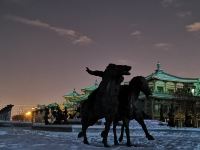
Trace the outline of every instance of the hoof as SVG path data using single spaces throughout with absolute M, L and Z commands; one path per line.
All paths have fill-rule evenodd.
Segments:
M 84 140 L 83 143 L 89 145 L 89 142 L 86 140 Z
M 119 142 L 122 142 L 123 138 L 123 136 L 122 138 L 120 135 Z
M 80 138 L 84 135 L 82 134 L 84 133 L 80 132 L 79 131 L 78 138 Z
M 119 143 L 116 139 L 116 141 L 114 141 L 114 145 L 119 145 Z
M 107 141 L 102 140 L 104 141 L 102 141 L 104 145 L 104 147 L 110 147 L 110 145 L 108 145 Z
M 104 147 L 112 147 L 106 143 L 104 143 Z
M 146 137 L 148 138 L 146 139 L 151 140 L 155 140 L 153 136 L 150 135 Z

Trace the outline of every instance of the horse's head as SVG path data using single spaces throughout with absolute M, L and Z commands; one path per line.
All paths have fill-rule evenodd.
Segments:
M 128 75 L 130 74 L 129 71 L 131 68 L 130 66 L 122 65 L 109 64 L 106 68 L 103 74 L 103 77 L 101 82 L 98 88 L 98 91 L 103 91 L 99 93 L 104 93 L 105 95 L 105 93 L 109 95 L 118 95 L 119 93 L 120 85 L 123 80 L 124 80 L 123 75 Z M 105 89 L 106 87 L 106 91 Z
M 133 90 L 137 90 L 139 93 L 140 91 L 144 93 L 147 98 L 149 98 L 150 95 L 152 95 L 152 93 L 148 85 L 148 83 L 146 79 L 144 77 L 140 76 L 137 76 L 133 78 L 129 83 L 129 87 Z
M 121 83 L 123 80 L 123 75 L 130 75 L 131 66 L 123 65 L 109 64 L 106 69 L 105 72 L 107 75 L 108 75 L 112 78 L 117 78 L 122 80 Z

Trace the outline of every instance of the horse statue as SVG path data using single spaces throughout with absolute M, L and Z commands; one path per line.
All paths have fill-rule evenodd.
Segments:
M 127 146 L 132 146 L 131 142 L 130 142 L 129 123 L 130 120 L 134 119 L 141 125 L 144 132 L 148 140 L 154 140 L 153 136 L 150 135 L 148 131 L 144 122 L 144 112 L 137 109 L 135 105 L 137 99 L 138 99 L 140 92 L 143 92 L 147 98 L 151 95 L 151 91 L 148 86 L 148 84 L 145 78 L 141 76 L 137 76 L 133 78 L 132 79 L 129 83 L 129 85 L 122 85 L 120 86 L 119 99 L 118 97 L 119 102 L 118 113 L 116 114 L 115 119 L 113 122 L 114 143 L 116 145 L 118 145 L 119 144 L 117 138 L 116 131 L 116 127 L 118 123 L 118 122 L 122 120 L 123 122 L 121 129 L 121 134 L 119 139 L 120 143 L 123 139 L 124 127 L 126 128 L 127 144 Z M 102 131 L 101 135 L 103 136 L 105 131 Z
M 93 125 L 100 119 L 105 118 L 106 121 L 104 134 L 103 139 L 103 143 L 105 147 L 108 147 L 107 138 L 111 123 L 113 122 L 115 116 L 118 111 L 118 98 L 120 87 L 121 82 L 124 80 L 123 75 L 130 75 L 129 71 L 130 71 L 131 67 L 130 66 L 122 65 L 109 64 L 106 68 L 104 72 L 102 71 L 92 71 L 87 68 L 87 72 L 93 75 L 102 77 L 102 81 L 100 82 L 99 87 L 95 90 L 89 95 L 87 100 L 83 101 L 81 104 L 80 114 L 81 118 L 82 130 L 78 135 L 78 137 L 84 137 L 84 141 L 82 141 L 86 144 L 89 144 L 88 139 L 87 141 L 86 131 L 88 127 Z

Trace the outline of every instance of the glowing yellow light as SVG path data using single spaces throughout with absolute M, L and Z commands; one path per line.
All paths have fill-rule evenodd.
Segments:
M 32 113 L 29 111 L 24 114 L 27 116 L 31 116 Z

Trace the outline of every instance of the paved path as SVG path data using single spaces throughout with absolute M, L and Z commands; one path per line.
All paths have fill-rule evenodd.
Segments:
M 99 133 L 90 133 L 88 134 L 90 145 L 86 145 L 82 143 L 82 139 L 77 139 L 77 133 L 55 132 L 40 131 L 23 128 L 12 128 L 0 127 L 0 150 L 97 150 L 101 149 L 106 150 L 161 150 L 200 150 L 200 132 L 196 131 L 174 131 L 170 130 L 162 131 L 151 131 L 151 134 L 154 135 L 155 139 L 154 141 L 148 141 L 144 136 L 143 132 L 140 129 L 131 134 L 131 141 L 138 147 L 125 147 L 125 141 L 118 146 L 113 146 L 113 138 L 112 134 L 109 134 L 109 142 L 112 146 L 109 148 L 104 148 L 102 142 L 101 144 L 101 139 Z

